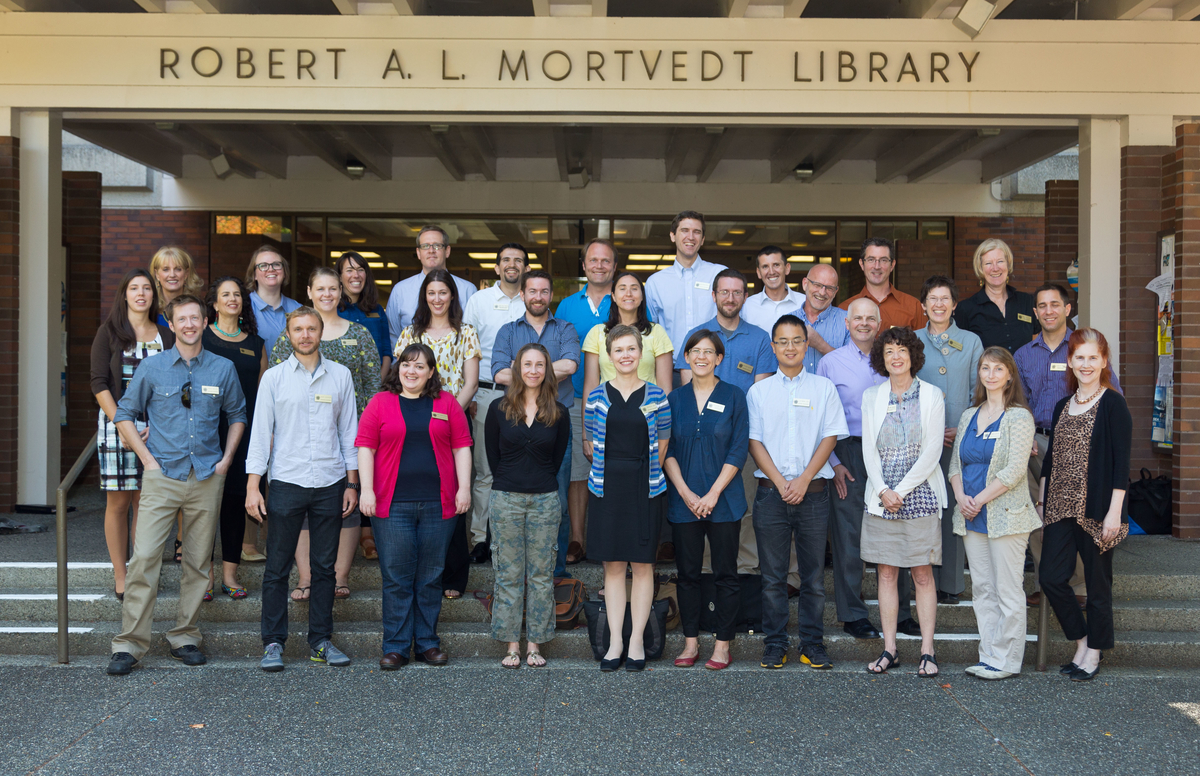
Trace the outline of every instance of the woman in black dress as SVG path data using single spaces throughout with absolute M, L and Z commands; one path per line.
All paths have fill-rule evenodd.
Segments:
M 606 348 L 617 375 L 588 394 L 584 412 L 584 453 L 593 461 L 588 481 L 589 493 L 588 557 L 604 563 L 607 618 L 611 637 L 609 649 L 601 663 L 601 671 L 614 671 L 621 663 L 625 604 L 625 569 L 631 565 L 633 578 L 630 600 L 632 628 L 625 670 L 642 671 L 646 663 L 643 636 L 653 600 L 653 575 L 667 483 L 662 469 L 671 425 L 670 408 L 663 390 L 637 377 L 643 348 L 641 334 L 633 327 L 618 324 L 607 333 Z
M 222 592 L 235 600 L 247 597 L 247 590 L 238 584 L 236 573 L 240 560 L 264 560 L 255 547 L 256 532 L 248 535 L 248 522 L 245 507 L 247 478 L 245 468 L 258 384 L 267 367 L 267 356 L 264 340 L 258 335 L 253 309 L 249 302 L 249 295 L 239 278 L 228 276 L 217 280 L 211 285 L 206 298 L 209 325 L 202 334 L 202 343 L 205 350 L 233 361 L 246 402 L 246 430 L 238 447 L 227 475 L 220 510 L 220 538 L 222 550 L 223 581 Z M 223 417 L 218 428 L 223 450 L 225 442 L 227 425 Z M 214 570 L 210 568 L 210 584 L 207 599 L 211 600 Z

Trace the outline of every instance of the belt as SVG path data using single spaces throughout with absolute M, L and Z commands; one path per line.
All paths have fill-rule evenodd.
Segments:
M 504 389 L 504 386 L 498 386 L 494 382 L 480 380 L 477 387 L 492 390 Z
M 1052 430 L 1046 427 L 1036 427 L 1035 429 L 1036 433 L 1048 436 L 1050 435 Z
M 815 493 L 824 491 L 826 487 L 826 479 L 822 478 L 818 478 L 811 481 L 806 493 Z M 777 490 L 776 486 L 769 479 L 756 477 L 758 483 L 758 487 L 770 490 Z
M 855 436 L 851 435 L 846 437 L 846 441 L 857 442 L 861 444 L 862 440 L 862 436 Z

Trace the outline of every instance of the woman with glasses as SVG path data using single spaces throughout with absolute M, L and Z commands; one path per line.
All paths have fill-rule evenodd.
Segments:
M 714 370 L 722 361 L 726 350 L 719 336 L 704 328 L 690 336 L 683 351 L 693 380 L 668 395 L 671 412 L 671 440 L 663 467 L 671 485 L 668 498 L 668 519 L 672 527 L 678 573 L 678 593 L 681 623 L 685 638 L 685 648 L 675 660 L 676 667 L 693 667 L 699 653 L 698 641 L 701 606 L 700 580 L 706 539 L 711 549 L 711 564 L 715 581 L 714 612 L 716 624 L 714 651 L 704 667 L 717 671 L 729 665 L 740 588 L 737 572 L 737 558 L 742 518 L 746 508 L 745 488 L 740 473 L 748 455 L 749 417 L 746 396 L 740 389 L 717 378 Z

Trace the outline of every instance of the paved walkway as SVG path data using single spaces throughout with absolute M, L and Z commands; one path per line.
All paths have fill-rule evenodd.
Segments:
M 252 662 L 223 660 L 202 668 L 185 668 L 167 659 L 152 659 L 127 678 L 107 677 L 100 658 L 55 667 L 38 658 L 0 658 L 0 703 L 7 711 L 0 740 L 0 773 L 7 774 L 354 774 L 773 774 L 1172 774 L 1200 774 L 1200 675 L 1113 669 L 1087 685 L 1075 685 L 1056 675 L 1031 674 L 1000 683 L 981 683 L 952 668 L 941 682 L 916 679 L 911 663 L 895 674 L 873 678 L 852 665 L 821 673 L 795 666 L 772 672 L 746 665 L 719 673 L 663 667 L 638 675 L 601 675 L 592 662 L 558 661 L 549 669 L 504 671 L 491 661 L 465 660 L 440 669 L 416 665 L 383 675 L 367 660 L 343 670 L 291 662 L 284 674 L 264 675 Z

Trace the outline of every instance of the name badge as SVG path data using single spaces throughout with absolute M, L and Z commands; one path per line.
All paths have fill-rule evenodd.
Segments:
M 332 396 L 330 395 L 316 394 L 314 398 L 317 403 L 323 403 L 332 404 Z
M 255 352 L 251 349 L 243 348 L 239 348 L 240 353 L 244 355 L 253 356 Z
M 738 361 L 737 369 L 744 372 L 748 374 L 753 374 L 753 368 L 750 364 L 743 362 Z
M 709 401 L 706 406 L 706 409 L 710 409 L 717 412 L 724 412 L 725 405 Z
M 894 405 L 889 405 L 886 410 L 887 413 L 895 413 L 897 408 L 897 405 L 892 404 Z
M 697 281 L 693 284 L 695 288 L 701 290 L 710 290 L 710 283 L 706 282 Z
M 219 386 L 211 386 L 204 385 L 202 388 L 202 394 L 207 395 L 212 395 L 216 396 L 220 394 Z
M 354 347 L 358 346 L 358 341 L 355 337 L 355 339 L 344 339 L 343 341 L 345 345 L 350 347 Z
M 155 342 L 151 342 L 149 343 L 145 343 L 145 349 L 148 350 L 161 351 L 162 347 L 159 343 Z
M 437 420 L 448 421 L 448 415 L 444 413 L 436 412 L 431 412 L 431 419 Z
M 949 340 L 948 343 L 949 345 L 959 351 L 963 350 L 962 344 L 953 340 Z
M 1050 372 L 1067 372 L 1067 363 L 1050 363 Z
M 1031 323 L 1033 319 L 1028 315 L 1018 313 L 1017 318 L 1020 322 Z
M 510 305 L 506 302 L 498 302 L 493 304 L 493 309 L 500 311 L 505 311 L 509 310 Z
M 658 402 L 652 402 L 647 404 L 646 404 L 641 407 L 643 414 L 648 416 L 658 408 Z
M 379 313 L 367 313 L 366 316 L 368 318 L 377 319 L 381 316 L 380 315 Z
M 806 398 L 800 398 L 792 398 L 791 402 L 792 406 L 797 407 L 811 407 L 810 399 Z
M 993 440 L 999 439 L 1001 435 L 999 431 L 995 431 L 993 432 L 986 432 L 983 438 Z

